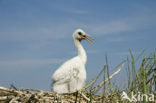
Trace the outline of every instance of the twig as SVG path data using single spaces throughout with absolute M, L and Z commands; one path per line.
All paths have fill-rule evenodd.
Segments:
M 83 98 L 89 102 L 91 100 L 88 98 L 86 98 L 88 97 L 81 92 L 79 92 L 82 96 Z
M 16 96 L 2 96 L 1 98 L 0 96 L 0 101 L 4 101 L 5 100 L 14 98 Z
M 111 79 L 116 75 L 123 69 L 124 65 L 124 63 L 122 63 L 119 69 L 114 73 L 110 76 L 108 77 L 110 78 L 108 78 L 98 85 L 92 89 L 91 88 L 91 92 L 92 92 L 103 86 L 106 82 L 109 82 L 107 81 Z
M 90 87 L 97 81 L 101 74 L 104 70 L 105 69 L 102 69 L 95 79 L 90 83 L 85 86 L 85 87 L 81 89 L 81 91 L 87 89 L 89 87 Z
M 19 90 L 12 84 L 11 84 L 10 89 Z

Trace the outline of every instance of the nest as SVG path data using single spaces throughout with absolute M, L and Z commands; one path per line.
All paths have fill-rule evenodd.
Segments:
M 0 87 L 0 103 L 86 103 L 90 101 L 89 97 L 88 97 L 89 95 L 81 93 L 83 92 L 78 92 L 70 94 L 57 94 L 53 92 L 51 92 L 35 89 L 20 89 L 10 88 Z M 96 98 L 96 101 L 99 101 L 101 98 L 99 96 L 95 96 L 94 99 Z

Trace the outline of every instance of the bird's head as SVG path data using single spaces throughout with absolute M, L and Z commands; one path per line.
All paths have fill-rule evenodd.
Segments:
M 75 39 L 79 40 L 80 42 L 81 40 L 87 40 L 88 42 L 92 44 L 92 41 L 90 39 L 94 40 L 94 38 L 92 37 L 89 34 L 87 34 L 82 29 L 78 29 L 74 32 L 73 37 Z M 89 38 L 91 38 L 89 39 Z

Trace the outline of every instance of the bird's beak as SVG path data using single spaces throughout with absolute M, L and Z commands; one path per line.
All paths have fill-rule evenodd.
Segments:
M 93 42 L 90 39 L 95 40 L 95 39 L 91 36 L 89 34 L 85 34 L 87 36 L 84 39 L 87 40 L 90 44 L 93 44 Z M 89 38 L 91 38 L 89 39 Z M 89 38 L 88 37 L 89 37 Z

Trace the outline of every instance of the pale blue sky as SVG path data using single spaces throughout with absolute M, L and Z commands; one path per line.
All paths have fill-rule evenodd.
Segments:
M 142 50 L 146 48 L 145 54 L 148 55 L 156 49 L 156 19 L 156 1 L 154 0 L 63 0 L 4 0 L 0 0 L 0 86 L 4 86 L 9 87 L 12 83 L 21 88 L 35 88 L 39 89 L 50 90 L 51 76 L 56 69 L 66 60 L 70 59 L 76 55 L 76 51 L 74 47 L 72 39 L 72 35 L 75 29 L 80 28 L 95 38 L 94 44 L 90 45 L 88 42 L 84 41 L 82 43 L 88 54 L 88 59 L 86 67 L 87 69 L 87 79 L 95 77 L 100 70 L 102 69 L 105 62 L 105 56 L 107 53 L 111 69 L 110 70 L 111 74 L 115 71 L 114 67 L 127 57 L 129 54 L 129 49 L 130 47 L 136 56 L 142 51 Z M 121 78 L 126 75 L 124 69 L 117 77 Z

